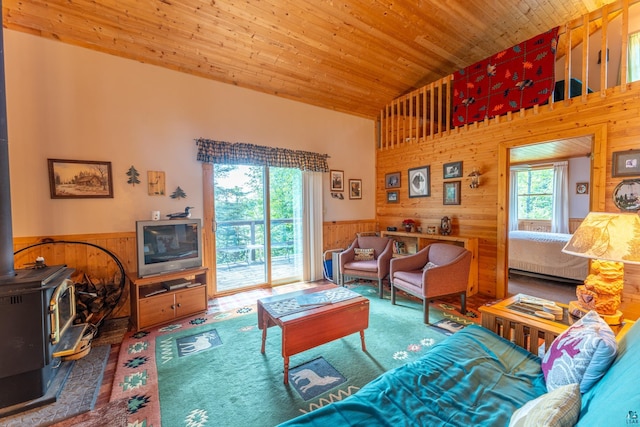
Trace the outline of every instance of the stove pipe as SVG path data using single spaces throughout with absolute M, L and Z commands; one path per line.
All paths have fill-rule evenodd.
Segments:
M 0 281 L 15 277 L 14 267 L 13 244 L 11 207 L 10 184 L 8 140 L 5 76 L 4 57 L 3 28 L 0 26 Z M 0 0 L 0 11 L 2 4 L 2 0 Z

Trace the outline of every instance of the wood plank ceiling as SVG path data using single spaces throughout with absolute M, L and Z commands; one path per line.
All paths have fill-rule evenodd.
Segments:
M 570 159 L 568 158 L 590 156 L 592 151 L 592 136 L 584 136 L 570 139 L 545 142 L 514 148 L 510 150 L 510 164 L 531 164 Z
M 398 96 L 448 75 L 475 62 L 558 25 L 562 25 L 613 0 L 252 0 L 3 0 L 3 22 L 5 27 L 223 82 L 346 113 L 369 118 L 375 117 L 385 105 Z

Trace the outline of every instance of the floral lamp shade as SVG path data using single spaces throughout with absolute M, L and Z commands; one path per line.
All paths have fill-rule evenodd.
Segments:
M 634 264 L 640 264 L 640 217 L 633 213 L 605 213 L 591 212 L 587 216 L 562 251 L 575 256 Z
M 582 257 L 590 258 L 594 260 L 591 264 L 591 272 L 585 280 L 583 285 L 577 286 L 576 291 L 577 301 L 570 301 L 569 312 L 579 318 L 590 310 L 594 310 L 609 324 L 619 324 L 622 320 L 622 313 L 618 308 L 621 302 L 624 279 L 624 264 L 640 264 L 640 217 L 633 213 L 608 213 L 590 212 L 562 250 L 562 252 Z

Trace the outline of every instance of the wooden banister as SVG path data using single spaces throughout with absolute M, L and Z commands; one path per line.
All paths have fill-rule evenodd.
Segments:
M 622 19 L 620 44 L 621 48 L 620 81 L 620 91 L 625 91 L 627 84 L 627 50 L 629 31 L 629 8 L 640 0 L 618 0 L 571 21 L 560 27 L 556 61 L 564 60 L 564 92 L 563 103 L 567 105 L 571 104 L 571 79 L 578 76 L 583 84 L 578 102 L 586 103 L 590 96 L 607 97 L 608 73 L 607 48 L 611 45 L 609 25 L 615 18 Z M 451 91 L 454 75 L 452 74 L 392 100 L 380 113 L 378 126 L 379 132 L 378 150 L 392 149 L 410 143 L 422 142 L 450 134 L 454 129 L 452 125 L 452 116 L 453 100 Z M 597 31 L 601 31 L 601 60 L 597 70 L 600 76 L 600 88 L 597 95 L 588 93 L 590 53 L 590 39 Z M 487 125 L 526 116 L 527 112 L 523 109 L 517 114 L 508 113 L 493 120 L 484 119 L 480 124 Z M 581 46 L 578 53 L 582 55 L 579 73 L 572 69 L 573 50 Z M 553 95 L 544 107 L 548 110 L 554 110 Z M 461 126 L 462 131 L 479 126 L 477 122 L 473 124 Z M 532 108 L 535 115 L 541 112 L 542 105 L 537 105 Z

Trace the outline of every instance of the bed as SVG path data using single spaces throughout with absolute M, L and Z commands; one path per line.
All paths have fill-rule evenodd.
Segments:
M 547 276 L 572 281 L 582 281 L 587 277 L 589 270 L 589 259 L 566 254 L 561 251 L 572 235 L 559 233 L 525 231 L 519 230 L 509 232 L 509 270 L 518 273 L 539 276 Z

